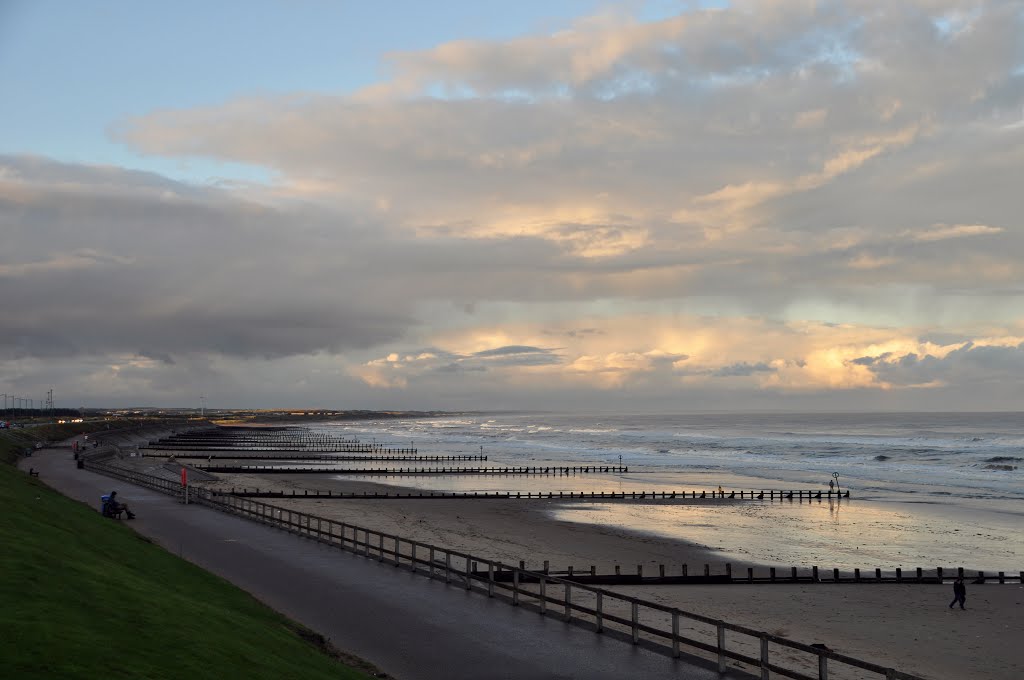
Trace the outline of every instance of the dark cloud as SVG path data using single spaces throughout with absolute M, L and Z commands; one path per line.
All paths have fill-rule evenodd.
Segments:
M 1024 378 L 1024 344 L 1013 346 L 982 346 L 968 343 L 942 357 L 932 355 L 911 353 L 885 360 L 879 357 L 868 366 L 879 378 L 890 384 L 903 386 L 926 385 L 939 381 L 954 388 L 965 389 L 971 394 L 981 385 L 992 383 L 1020 383 Z
M 489 357 L 513 355 L 519 355 L 539 353 L 548 353 L 548 350 L 536 347 L 519 345 L 510 345 L 481 351 L 474 353 L 473 356 L 478 357 Z
M 757 373 L 768 373 L 775 372 L 777 369 L 766 363 L 762 362 L 754 363 L 741 362 L 719 368 L 711 372 L 712 377 L 745 377 L 753 375 Z

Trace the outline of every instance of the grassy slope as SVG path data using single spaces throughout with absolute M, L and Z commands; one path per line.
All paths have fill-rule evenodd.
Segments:
M 120 522 L 105 520 L 94 510 L 60 495 L 11 466 L 0 464 L 0 610 L 0 651 L 5 677 L 95 678 L 100 677 L 151 678 L 239 677 L 252 678 L 365 678 L 369 676 L 345 667 L 306 640 L 317 638 L 229 583 L 149 543 Z M 0 438 L 0 459 L 12 445 L 9 438 Z

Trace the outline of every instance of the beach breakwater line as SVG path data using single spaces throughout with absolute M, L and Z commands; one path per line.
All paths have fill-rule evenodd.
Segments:
M 618 500 L 643 501 L 702 500 L 719 502 L 724 500 L 765 501 L 769 502 L 827 500 L 841 501 L 851 498 L 848 490 L 842 494 L 812 490 L 744 490 L 719 493 L 706 491 L 660 492 L 650 491 L 614 492 L 497 492 L 336 492 L 332 490 L 267 490 L 232 487 L 230 494 L 241 497 L 258 498 L 321 498 L 354 499 L 462 499 L 496 500 L 521 499 L 611 501 Z
M 804 644 L 784 637 L 550 575 L 527 571 L 491 560 L 253 500 L 184 487 L 166 479 L 122 468 L 85 456 L 80 460 L 90 470 L 182 498 L 184 503 L 195 502 L 256 521 L 351 552 L 451 584 L 457 582 L 465 588 L 546 615 L 557 615 L 566 622 L 679 658 L 685 645 L 688 654 L 717 660 L 719 673 L 726 673 L 728 660 L 758 670 L 764 680 L 772 673 L 799 680 L 828 680 L 830 668 L 854 668 L 888 680 L 924 680 L 918 676 L 834 652 L 825 646 Z M 679 633 L 681 621 L 692 627 L 702 626 L 703 640 Z M 523 577 L 537 577 L 537 590 L 527 589 Z M 512 575 L 511 582 L 500 581 L 493 575 L 508 570 Z M 472 566 L 487 565 L 486 578 Z M 786 652 L 772 656 L 771 649 L 782 647 Z M 792 659 L 794 651 L 803 655 Z M 688 635 L 702 634 L 695 629 Z
M 489 456 L 483 455 L 376 455 L 352 456 L 295 452 L 294 455 L 284 455 L 249 453 L 243 453 L 227 455 L 213 455 L 185 452 L 187 453 L 173 453 L 166 456 L 182 460 L 191 459 L 205 459 L 209 461 L 220 460 L 245 460 L 300 461 L 352 462 L 367 461 L 393 461 L 424 462 L 487 461 Z M 153 455 L 148 457 L 160 457 L 160 454 Z
M 370 453 L 378 451 L 400 454 L 417 454 L 414 447 L 407 448 L 387 449 L 374 443 L 364 444 L 357 439 L 312 432 L 304 429 L 264 432 L 258 430 L 230 428 L 206 428 L 184 433 L 176 433 L 171 436 L 149 441 L 145 448 L 162 450 L 223 451 L 264 451 L 363 452 Z
M 147 444 L 139 445 L 139 449 L 167 451 L 248 452 L 256 452 L 261 451 L 291 453 L 316 452 L 323 453 L 372 453 L 413 455 L 418 454 L 418 449 L 414 447 L 408 448 L 391 448 L 376 444 L 368 444 L 360 443 L 327 445 L 317 444 L 303 445 L 292 443 L 286 443 L 279 445 L 255 444 L 235 445 L 213 444 L 208 445 L 188 443 L 171 443 L 152 441 Z
M 963 578 L 975 584 L 995 583 L 1002 584 L 1024 583 L 1024 571 L 1009 575 L 1002 571 L 993 574 L 978 570 L 972 574 L 962 566 L 948 571 L 941 567 L 926 570 L 919 568 L 904 574 L 902 568 L 883 574 L 882 568 L 875 568 L 873 574 L 862 576 L 860 568 L 854 569 L 852 573 L 835 568 L 831 570 L 820 570 L 818 566 L 806 567 L 802 573 L 796 565 L 780 572 L 774 567 L 757 569 L 757 576 L 754 567 L 748 567 L 745 574 L 734 574 L 731 563 L 724 564 L 724 573 L 712 573 L 711 565 L 703 564 L 703 573 L 690 574 L 688 564 L 682 564 L 679 575 L 667 574 L 666 565 L 660 563 L 657 575 L 644 575 L 643 565 L 637 565 L 636 574 L 622 573 L 620 566 L 616 565 L 614 574 L 598 574 L 594 565 L 587 571 L 576 571 L 572 565 L 561 571 L 550 570 L 548 560 L 539 571 L 546 575 L 556 575 L 581 584 L 630 585 L 791 584 L 941 584 Z M 511 576 L 499 574 L 495 578 L 509 580 Z M 526 570 L 525 563 L 520 561 L 520 569 Z
M 238 466 L 226 465 L 195 465 L 196 469 L 214 473 L 306 474 L 317 473 L 326 473 L 338 475 L 527 475 L 571 475 L 593 473 L 628 473 L 628 467 L 620 466 L 533 467 L 524 466 L 512 467 L 475 467 L 405 468 L 326 468 L 242 465 Z

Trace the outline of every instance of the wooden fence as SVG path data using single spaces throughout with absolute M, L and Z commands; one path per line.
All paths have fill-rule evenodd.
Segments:
M 717 659 L 719 672 L 725 673 L 729 661 L 759 670 L 762 680 L 773 674 L 797 680 L 828 680 L 830 669 L 836 666 L 858 669 L 887 680 L 923 680 L 916 676 L 835 652 L 823 647 L 804 644 L 776 635 L 554 576 L 527 570 L 460 552 L 244 498 L 216 494 L 204 489 L 192 489 L 188 496 L 178 483 L 85 458 L 86 467 L 95 471 L 226 511 L 386 563 L 483 593 L 490 597 L 502 597 L 512 605 L 532 608 L 542 615 L 551 614 L 578 625 L 679 657 L 683 650 Z M 707 626 L 713 635 L 713 643 L 681 634 L 681 624 Z M 798 668 L 779 665 L 790 660 L 789 654 L 777 653 L 774 662 L 771 653 L 773 647 L 804 654 Z M 529 588 L 524 578 L 536 579 L 537 589 Z M 511 581 L 496 576 L 510 571 Z

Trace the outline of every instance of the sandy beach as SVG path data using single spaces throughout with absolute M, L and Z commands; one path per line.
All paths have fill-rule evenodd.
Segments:
M 1024 588 L 1018 585 L 968 585 L 968 611 L 950 610 L 951 586 L 922 584 L 824 585 L 754 585 L 613 587 L 624 593 L 810 643 L 824 643 L 836 651 L 938 680 L 984 679 L 1003 680 L 1024 676 L 1024 651 L 1015 643 L 1024 627 Z M 640 564 L 646 573 L 657 573 L 658 565 L 665 564 L 668 573 L 678 573 L 685 562 L 693 571 L 711 563 L 719 573 L 723 567 L 721 556 L 692 543 L 616 526 L 561 521 L 553 516 L 566 504 L 558 501 L 476 500 L 380 500 L 274 499 L 274 504 L 508 563 L 525 560 L 527 567 L 539 569 L 546 559 L 553 569 L 596 567 L 599 573 L 610 573 L 616 565 L 633 574 Z M 227 475 L 212 488 L 246 487 L 348 491 L 396 490 L 395 486 L 309 475 L 237 475 Z M 759 563 L 732 562 L 734 570 Z

